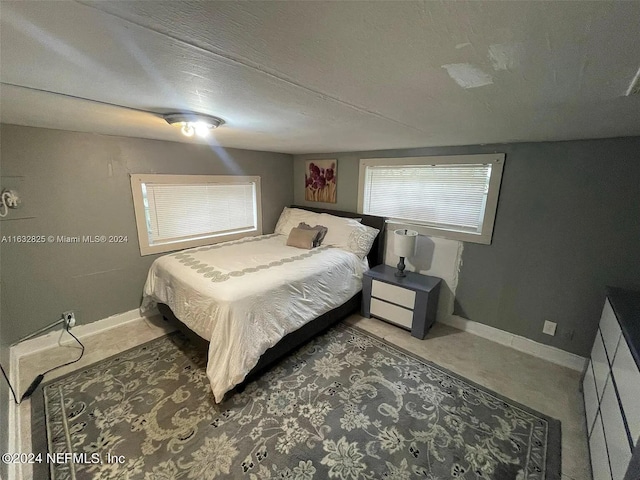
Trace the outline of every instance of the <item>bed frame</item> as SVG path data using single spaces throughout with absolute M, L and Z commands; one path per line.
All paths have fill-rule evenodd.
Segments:
M 330 311 L 307 323 L 297 330 L 290 333 L 262 355 L 255 367 L 251 370 L 242 383 L 235 387 L 235 391 L 242 391 L 247 384 L 276 362 L 304 344 L 317 335 L 360 309 L 362 292 L 359 292 L 342 305 Z M 326 213 L 341 217 L 362 219 L 362 224 L 378 229 L 379 233 L 367 257 L 370 268 L 382 264 L 384 255 L 385 221 L 383 217 L 364 215 L 351 212 L 339 211 L 292 205 L 292 208 L 298 208 L 318 213 Z M 208 344 L 208 342 L 195 334 L 174 315 L 169 306 L 165 304 L 158 304 L 159 311 L 167 321 L 173 324 L 183 332 L 191 339 L 202 344 Z

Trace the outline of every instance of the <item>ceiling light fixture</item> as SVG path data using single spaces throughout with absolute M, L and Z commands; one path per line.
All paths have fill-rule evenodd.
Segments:
M 174 113 L 166 114 L 162 117 L 171 125 L 180 126 L 182 134 L 188 137 L 196 135 L 203 138 L 207 136 L 211 130 L 217 128 L 225 122 L 221 119 L 216 117 L 197 113 L 187 112 L 185 113 Z

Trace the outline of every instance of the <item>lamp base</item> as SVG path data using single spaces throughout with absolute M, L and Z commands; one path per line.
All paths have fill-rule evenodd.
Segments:
M 405 268 L 404 257 L 400 257 L 400 260 L 398 264 L 397 265 L 398 271 L 395 272 L 395 276 L 398 277 L 406 277 L 406 275 L 404 272 Z

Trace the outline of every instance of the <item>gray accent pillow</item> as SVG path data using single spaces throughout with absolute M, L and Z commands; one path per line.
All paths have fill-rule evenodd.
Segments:
M 320 225 L 316 225 L 313 227 L 302 221 L 297 228 L 308 230 L 313 230 L 317 232 L 316 237 L 314 241 L 314 247 L 320 246 L 326 235 L 328 230 L 327 227 Z
M 297 248 L 310 249 L 314 248 L 314 242 L 317 236 L 317 231 L 313 230 L 298 228 L 292 228 L 286 243 L 287 246 L 292 246 Z

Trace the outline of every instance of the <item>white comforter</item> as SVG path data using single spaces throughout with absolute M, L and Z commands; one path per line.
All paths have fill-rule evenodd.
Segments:
M 322 314 L 342 304 L 361 289 L 363 272 L 367 263 L 354 254 L 337 248 L 323 247 L 307 250 L 286 246 L 287 236 L 273 234 L 187 250 L 156 259 L 150 268 L 144 290 L 143 310 L 154 307 L 156 303 L 166 303 L 178 318 L 200 336 L 210 341 L 208 356 L 207 373 L 216 402 L 220 402 L 225 393 L 241 382 L 258 361 L 261 355 L 286 335 Z

